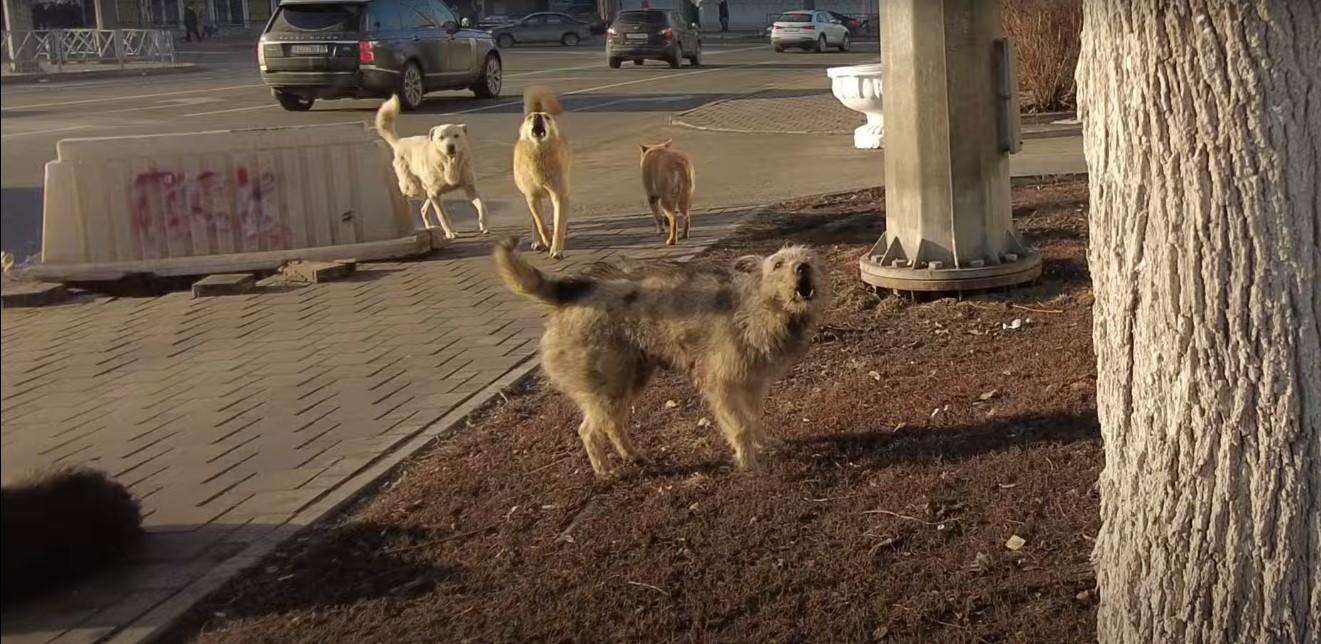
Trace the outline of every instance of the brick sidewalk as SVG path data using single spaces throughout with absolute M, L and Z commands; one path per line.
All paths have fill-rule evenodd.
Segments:
M 536 346 L 542 327 L 540 309 L 504 289 L 490 264 L 488 240 L 465 238 L 422 262 L 363 264 L 351 280 L 292 288 L 269 288 L 252 295 L 198 299 L 185 292 L 153 298 L 81 297 L 68 304 L 39 309 L 5 309 L 0 314 L 2 359 L 0 462 L 7 478 L 31 468 L 60 463 L 84 463 L 110 472 L 143 500 L 147 545 L 122 566 L 76 589 L 41 602 L 5 610 L 0 621 L 3 642 L 136 641 L 159 634 L 196 601 L 302 527 L 328 513 L 434 437 L 444 433 L 496 393 L 534 370 Z M 566 262 L 539 264 L 562 270 L 613 257 L 687 257 L 724 236 L 753 211 L 697 212 L 694 239 L 673 249 L 660 245 L 649 215 L 583 222 L 574 227 Z
M 771 89 L 741 97 L 712 102 L 673 116 L 672 121 L 677 125 L 703 130 L 748 133 L 801 133 L 850 134 L 866 120 L 864 116 L 845 107 L 831 94 L 827 80 L 821 79 L 809 88 L 785 88 Z

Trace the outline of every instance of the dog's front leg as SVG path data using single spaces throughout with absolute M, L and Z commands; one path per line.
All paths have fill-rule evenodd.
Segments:
M 756 459 L 757 445 L 751 421 L 746 415 L 744 401 L 742 400 L 740 388 L 730 383 L 717 383 L 704 392 L 708 403 L 715 414 L 721 430 L 734 452 L 736 465 L 741 469 L 746 469 L 755 465 Z
M 475 187 L 465 186 L 465 192 L 477 212 L 480 233 L 484 235 L 489 233 L 487 222 L 487 214 L 481 197 Z
M 550 243 L 547 237 L 540 209 L 541 207 L 541 200 L 539 196 L 529 195 L 524 195 L 533 221 L 534 236 L 531 246 L 532 251 L 538 251 L 547 249 Z
M 434 208 L 441 227 L 447 239 L 455 239 L 457 236 L 453 229 L 447 213 L 444 207 L 442 198 L 438 195 L 431 199 Z
M 428 198 L 424 200 L 419 212 L 424 228 L 429 229 L 433 228 L 433 226 L 430 222 L 427 215 L 428 214 L 428 210 L 432 205 L 432 200 Z
M 550 193 L 553 209 L 553 238 L 550 250 L 550 257 L 562 260 L 565 240 L 567 233 L 567 223 L 569 203 L 567 195 L 558 190 L 554 190 Z

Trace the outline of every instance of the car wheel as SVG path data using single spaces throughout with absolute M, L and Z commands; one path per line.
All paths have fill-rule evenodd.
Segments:
M 817 53 L 824 53 L 827 47 L 827 40 L 824 34 L 818 40 L 814 51 Z
M 577 46 L 580 42 L 580 37 L 575 33 L 570 32 L 563 35 L 561 39 L 561 44 L 564 46 Z
M 702 54 L 701 45 L 699 41 L 696 53 L 688 58 L 692 66 L 702 66 Z
M 777 46 L 773 46 L 773 49 L 775 53 L 784 53 L 785 50 L 784 47 L 776 45 Z
M 610 68 L 616 69 L 621 68 L 622 60 L 616 57 L 609 57 L 608 60 L 608 64 Z
M 632 63 L 636 66 L 640 66 L 644 65 L 644 60 L 642 59 L 634 59 Z
M 508 48 L 514 46 L 515 40 L 512 35 L 506 34 L 502 34 L 498 36 L 496 43 L 499 48 Z
M 493 53 L 486 57 L 481 75 L 471 89 L 478 98 L 487 99 L 499 97 L 502 87 L 502 63 L 498 56 Z
M 842 38 L 841 42 L 838 48 L 840 52 L 848 52 L 850 49 L 850 38 L 848 33 L 845 33 Z
M 400 75 L 398 94 L 401 100 L 401 108 L 405 111 L 412 111 L 421 106 L 425 95 L 425 82 L 421 69 L 416 62 L 410 61 L 404 65 Z
M 287 92 L 276 90 L 274 95 L 281 107 L 288 111 L 309 111 L 315 102 L 315 98 L 301 96 Z
M 677 48 L 675 52 L 666 60 L 671 68 L 676 68 L 680 67 L 681 60 L 684 58 L 682 48 Z

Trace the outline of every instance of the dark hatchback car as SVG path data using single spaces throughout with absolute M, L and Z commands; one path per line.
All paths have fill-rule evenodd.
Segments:
M 638 66 L 648 59 L 668 62 L 671 67 L 679 67 L 681 61 L 686 58 L 695 66 L 701 65 L 701 37 L 696 25 L 685 23 L 676 11 L 649 9 L 621 11 L 607 30 L 606 47 L 607 59 L 610 67 L 619 68 L 623 60 L 631 60 Z
M 284 0 L 270 19 L 258 43 L 258 60 L 262 79 L 283 108 L 294 111 L 310 110 L 316 99 L 387 97 L 398 93 L 404 110 L 419 108 L 427 92 L 467 88 L 483 99 L 498 96 L 502 85 L 502 60 L 488 32 L 463 28 L 449 7 L 439 0 Z

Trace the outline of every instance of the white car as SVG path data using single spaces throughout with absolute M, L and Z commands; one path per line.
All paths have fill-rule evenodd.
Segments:
M 849 31 L 842 23 L 826 11 L 803 10 L 784 12 L 771 26 L 771 42 L 775 52 L 782 52 L 790 46 L 823 53 L 827 47 L 836 47 L 841 51 L 848 51 L 850 46 Z

